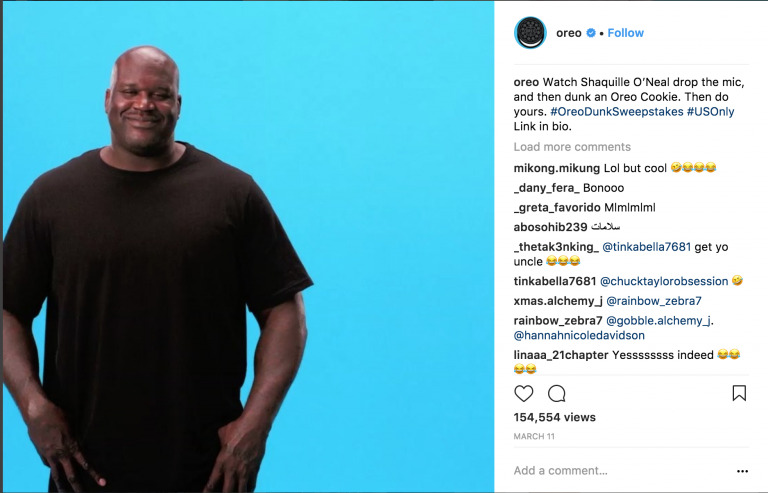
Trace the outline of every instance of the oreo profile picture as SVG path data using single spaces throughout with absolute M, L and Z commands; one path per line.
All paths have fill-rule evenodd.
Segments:
M 546 28 L 542 21 L 535 17 L 526 17 L 519 21 L 515 27 L 515 37 L 518 43 L 521 46 L 528 49 L 533 49 L 538 47 L 543 43 L 546 38 Z

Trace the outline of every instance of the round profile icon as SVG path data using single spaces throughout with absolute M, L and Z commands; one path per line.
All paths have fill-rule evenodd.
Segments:
M 536 48 L 542 44 L 546 37 L 546 28 L 540 19 L 533 17 L 526 17 L 519 21 L 515 27 L 515 37 L 517 41 L 522 47 L 530 49 Z

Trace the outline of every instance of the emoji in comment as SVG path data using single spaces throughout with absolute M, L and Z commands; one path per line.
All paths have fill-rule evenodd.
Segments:
M 552 266 L 556 264 L 557 264 L 557 257 L 553 256 L 555 255 L 551 255 L 547 257 L 546 261 L 548 265 Z

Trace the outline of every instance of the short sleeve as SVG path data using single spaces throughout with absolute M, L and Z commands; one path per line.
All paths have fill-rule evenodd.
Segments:
M 274 306 L 290 299 L 297 293 L 313 284 L 273 209 L 265 195 L 255 182 L 251 182 L 244 209 L 240 249 L 240 271 L 242 285 L 249 310 L 255 314 L 260 310 Z
M 42 218 L 42 215 L 34 183 L 22 197 L 3 242 L 3 309 L 11 313 L 23 322 L 31 322 L 39 313 L 50 290 L 51 280 L 52 259 L 49 228 Z

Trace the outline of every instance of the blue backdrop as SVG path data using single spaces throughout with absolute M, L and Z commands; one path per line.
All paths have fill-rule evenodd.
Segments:
M 169 53 L 180 65 L 183 108 L 176 136 L 252 174 L 268 195 L 316 284 L 305 293 L 309 336 L 304 363 L 276 421 L 259 479 L 259 490 L 486 491 L 493 490 L 493 5 L 489 3 L 263 3 L 99 2 L 89 3 L 3 2 L 3 226 L 5 231 L 23 192 L 39 174 L 110 140 L 102 102 L 114 58 L 131 46 L 153 43 Z M 3 389 L 3 490 L 40 491 L 47 487 L 47 476 L 9 394 Z M 251 356 L 259 329 L 251 320 L 249 347 Z M 33 327 L 40 349 L 44 323 L 41 316 Z M 252 374 L 242 391 L 245 399 Z

